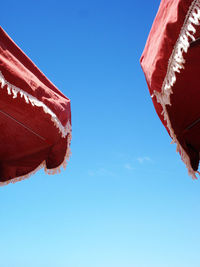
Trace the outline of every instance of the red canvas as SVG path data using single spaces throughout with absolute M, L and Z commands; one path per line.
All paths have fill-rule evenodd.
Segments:
M 65 167 L 69 154 L 69 148 L 71 137 L 71 121 L 70 100 L 57 89 L 34 64 L 20 49 L 5 32 L 0 26 L 0 127 L 1 131 L 0 138 L 0 184 L 3 184 L 20 180 L 27 177 L 38 169 L 44 167 L 47 172 L 52 173 L 57 172 L 62 165 Z
M 188 169 L 190 175 L 195 179 L 199 163 L 200 139 L 200 71 L 200 7 L 200 1 L 184 0 L 162 0 L 157 14 L 153 24 L 145 47 L 141 59 L 141 65 L 144 72 L 152 100 L 158 115 L 173 140 L 177 145 L 177 149 Z

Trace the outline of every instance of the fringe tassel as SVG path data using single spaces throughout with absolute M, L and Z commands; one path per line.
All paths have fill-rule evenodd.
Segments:
M 52 169 L 47 169 L 46 164 L 46 162 L 44 161 L 33 171 L 29 173 L 26 175 L 14 178 L 5 182 L 0 182 L 0 187 L 7 185 L 11 183 L 15 183 L 29 178 L 29 177 L 33 175 L 40 170 L 44 168 L 46 174 L 51 175 L 57 174 L 61 172 L 61 168 L 66 169 L 68 161 L 71 155 L 70 145 L 71 141 L 71 133 L 69 133 L 67 143 L 68 141 L 68 144 L 65 157 L 63 163 L 62 161 L 61 165 L 56 168 Z
M 187 154 L 183 148 L 178 141 L 172 127 L 166 107 L 166 105 L 171 105 L 170 100 L 170 95 L 173 93 L 172 88 L 176 81 L 176 73 L 180 73 L 180 72 L 184 67 L 185 61 L 183 55 L 185 53 L 187 53 L 190 44 L 188 40 L 195 41 L 194 35 L 196 32 L 195 26 L 200 26 L 200 0 L 196 0 L 192 2 L 192 3 L 187 14 L 185 21 L 182 28 L 178 39 L 176 43 L 173 51 L 170 57 L 168 65 L 167 73 L 164 80 L 162 85 L 161 92 L 154 91 L 153 95 L 155 95 L 157 102 L 161 104 L 163 110 L 162 114 L 164 115 L 164 119 L 166 120 L 169 131 L 172 138 L 172 142 L 177 144 L 177 150 L 180 154 L 183 161 L 187 167 L 188 173 L 193 179 L 197 179 L 196 174 L 197 172 L 194 171 L 191 166 L 190 160 Z
M 42 107 L 44 112 L 50 115 L 51 117 L 51 119 L 54 124 L 59 130 L 59 131 L 64 139 L 68 133 L 71 132 L 71 125 L 69 121 L 68 122 L 66 126 L 64 127 L 59 120 L 54 112 L 43 103 L 40 101 L 35 97 L 31 95 L 19 88 L 11 84 L 7 81 L 6 80 L 0 70 L 0 82 L 2 90 L 5 86 L 6 85 L 7 87 L 7 91 L 8 95 L 12 95 L 15 99 L 18 95 L 19 92 L 21 98 L 25 98 L 24 99 L 27 104 L 31 104 L 33 106 Z
M 5 182 L 0 182 L 0 186 L 4 186 L 10 183 L 14 183 L 27 179 L 38 171 L 43 168 L 47 174 L 55 174 L 60 172 L 62 166 L 65 170 L 67 163 L 71 154 L 70 150 L 71 136 L 72 138 L 71 131 L 71 125 L 69 121 L 67 123 L 65 127 L 63 126 L 57 117 L 55 113 L 51 110 L 43 103 L 31 95 L 19 88 L 11 84 L 7 81 L 6 80 L 0 70 L 0 85 L 2 89 L 6 86 L 7 86 L 7 91 L 8 95 L 12 95 L 14 99 L 15 98 L 16 98 L 19 94 L 21 98 L 25 98 L 24 99 L 27 104 L 31 104 L 33 106 L 42 107 L 44 112 L 50 115 L 51 116 L 51 120 L 54 124 L 59 130 L 59 132 L 62 136 L 64 139 L 68 134 L 68 136 L 67 140 L 68 144 L 64 161 L 61 164 L 61 165 L 54 169 L 47 169 L 46 164 L 45 160 L 32 172 L 24 176 L 14 178 Z

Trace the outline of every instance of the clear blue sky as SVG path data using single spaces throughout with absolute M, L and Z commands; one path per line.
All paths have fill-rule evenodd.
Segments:
M 159 5 L 159 1 L 109 0 L 40 1 L 36 0 L 22 1 L 2 1 L 0 21 L 3 28 L 61 91 L 71 99 L 72 107 L 73 136 L 71 148 L 72 154 L 67 170 L 58 175 L 48 176 L 42 170 L 27 180 L 0 188 L 0 266 L 5 267 L 185 267 L 200 267 L 200 181 L 193 181 L 188 175 L 185 167 L 176 151 L 175 145 L 171 145 L 169 136 L 156 115 L 139 62 L 149 31 Z

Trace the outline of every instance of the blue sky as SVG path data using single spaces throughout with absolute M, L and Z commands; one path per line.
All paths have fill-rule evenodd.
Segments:
M 72 109 L 73 136 L 71 148 L 72 154 L 67 169 L 58 175 L 49 176 L 40 171 L 29 179 L 16 184 L 0 188 L 0 255 L 2 267 L 185 267 L 200 267 L 200 233 L 199 229 L 200 221 L 199 205 L 200 199 L 200 180 L 194 181 L 188 176 L 187 171 L 168 135 L 158 118 L 154 109 L 139 62 L 146 40 L 159 5 L 159 1 L 108 0 L 40 1 L 18 1 L 1 2 L 1 25 L 22 49 L 60 90 L 71 99 Z

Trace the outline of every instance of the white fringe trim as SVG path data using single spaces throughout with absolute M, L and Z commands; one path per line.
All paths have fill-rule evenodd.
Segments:
M 52 169 L 47 169 L 46 164 L 46 162 L 44 161 L 33 171 L 25 175 L 18 177 L 14 178 L 4 182 L 0 182 L 0 187 L 7 185 L 11 183 L 13 183 L 13 184 L 20 181 L 28 179 L 29 177 L 33 175 L 40 170 L 44 168 L 46 174 L 51 175 L 57 174 L 61 172 L 61 168 L 66 169 L 68 161 L 71 155 L 70 145 L 71 139 L 71 134 L 69 134 L 68 141 L 67 139 L 68 144 L 66 153 L 64 161 L 56 168 Z
M 2 186 L 6 185 L 10 183 L 15 183 L 19 181 L 21 181 L 28 178 L 39 170 L 43 168 L 44 168 L 46 173 L 49 174 L 55 174 L 61 171 L 61 166 L 65 169 L 67 165 L 67 161 L 68 161 L 71 154 L 70 148 L 71 138 L 71 125 L 69 121 L 67 123 L 65 127 L 61 124 L 60 120 L 59 120 L 54 112 L 43 103 L 33 96 L 29 94 L 21 89 L 11 84 L 7 81 L 6 80 L 0 70 L 0 87 L 3 89 L 6 85 L 8 95 L 12 95 L 14 99 L 15 98 L 16 98 L 19 94 L 21 98 L 25 98 L 24 99 L 27 104 L 32 104 L 32 106 L 42 107 L 44 112 L 50 115 L 51 119 L 54 124 L 59 130 L 59 132 L 64 139 L 68 134 L 68 136 L 67 140 L 68 144 L 67 149 L 64 161 L 61 164 L 61 165 L 54 169 L 47 169 L 45 160 L 42 162 L 38 168 L 37 168 L 32 172 L 24 176 L 19 177 L 9 180 L 5 182 L 0 182 L 0 186 Z
M 35 97 L 29 94 L 23 90 L 11 84 L 7 81 L 6 80 L 0 70 L 0 83 L 2 90 L 5 86 L 6 84 L 7 88 L 7 91 L 8 95 L 12 95 L 14 97 L 12 98 L 17 98 L 18 94 L 20 94 L 20 97 L 24 99 L 27 104 L 32 104 L 32 106 L 42 107 L 44 112 L 50 115 L 51 117 L 51 119 L 54 124 L 59 130 L 59 131 L 62 135 L 63 139 L 71 130 L 71 125 L 69 121 L 65 127 L 61 124 L 61 123 L 59 119 L 57 117 L 55 113 L 42 102 L 40 101 Z
M 194 179 L 197 179 L 196 174 L 197 172 L 194 171 L 191 166 L 189 157 L 183 148 L 178 141 L 172 127 L 166 107 L 166 105 L 171 105 L 170 100 L 170 96 L 173 92 L 172 88 L 176 81 L 176 73 L 180 73 L 180 70 L 184 68 L 185 61 L 183 55 L 184 51 L 186 54 L 190 45 L 189 40 L 195 41 L 194 33 L 195 35 L 196 31 L 193 25 L 200 25 L 200 0 L 194 0 L 191 5 L 188 12 L 183 25 L 181 31 L 169 60 L 167 71 L 161 90 L 161 93 L 154 91 L 154 94 L 156 97 L 157 102 L 161 104 L 163 110 L 162 114 L 164 115 L 164 119 L 166 120 L 168 129 L 173 140 L 172 142 L 177 143 L 177 152 L 179 152 L 183 161 L 187 165 L 189 175 Z

